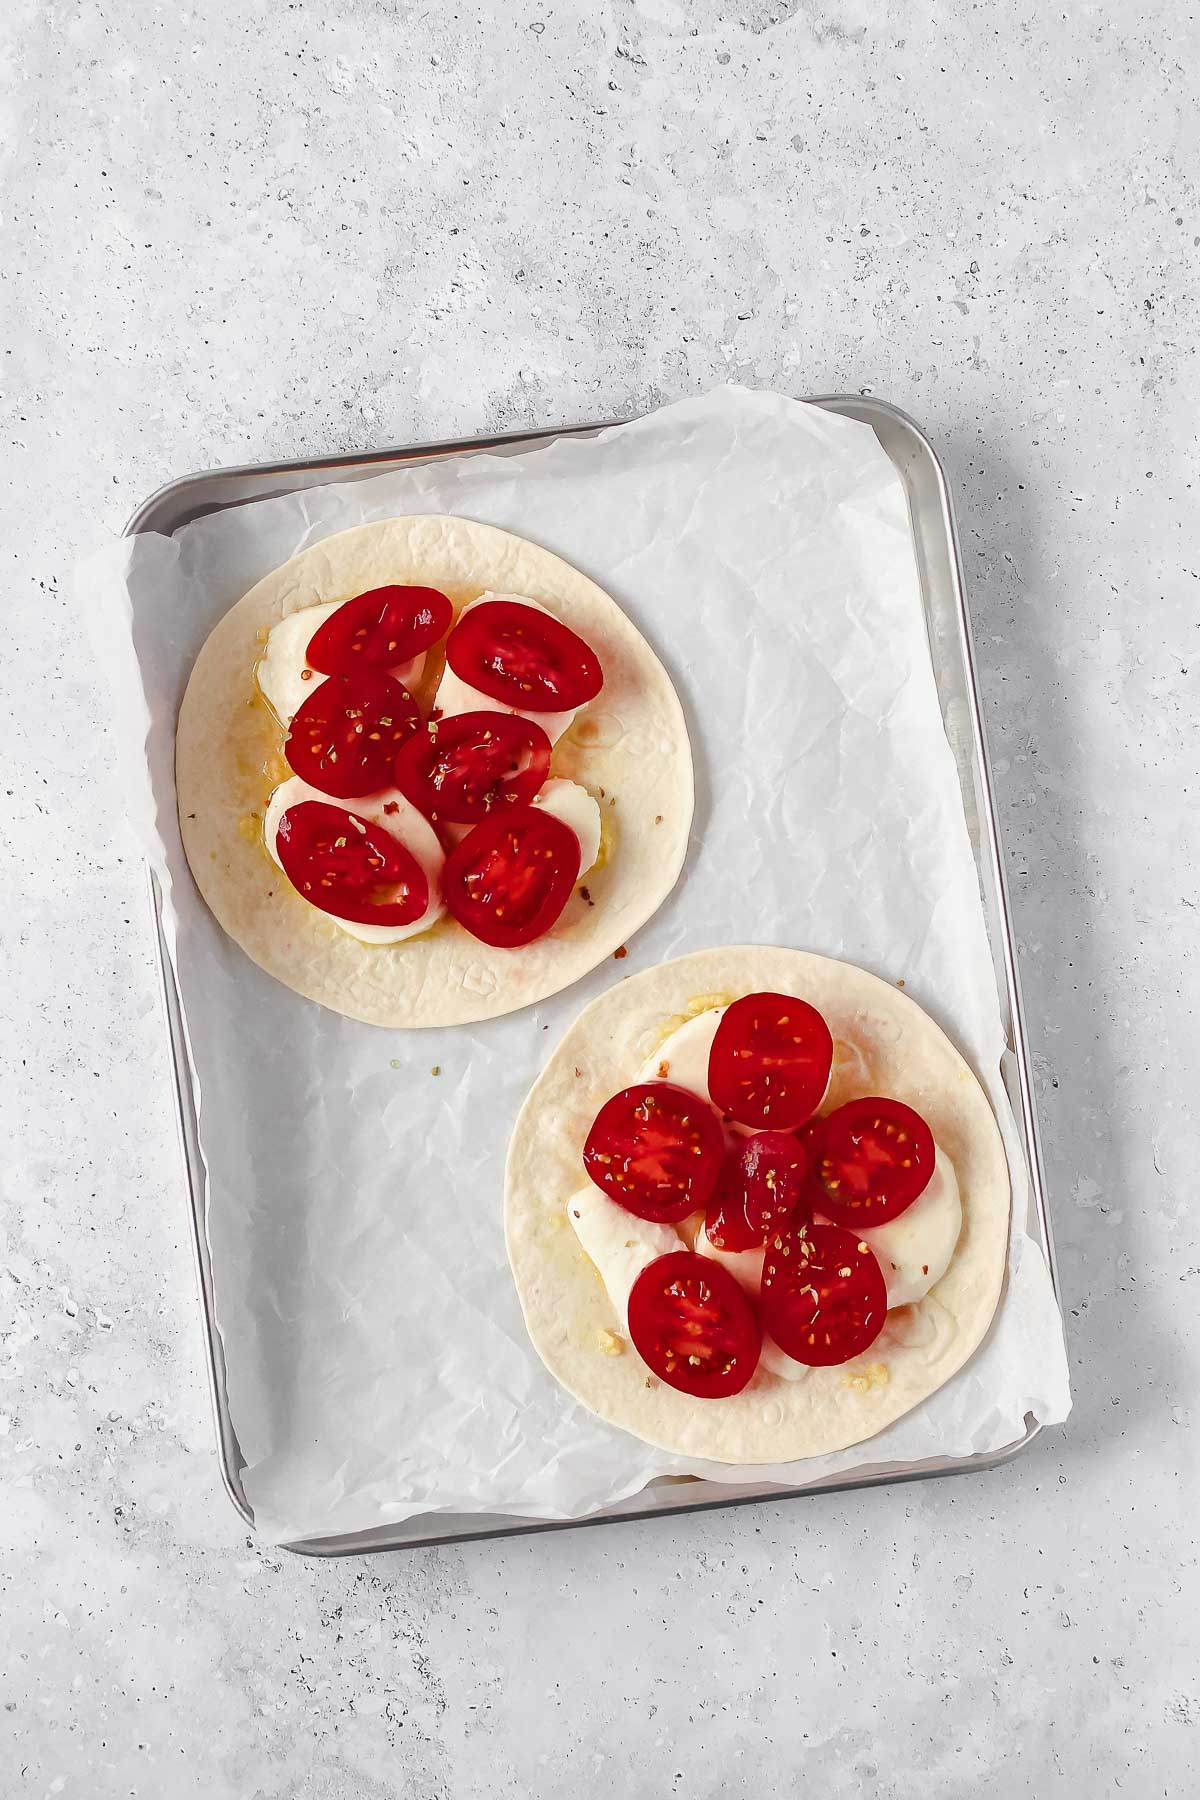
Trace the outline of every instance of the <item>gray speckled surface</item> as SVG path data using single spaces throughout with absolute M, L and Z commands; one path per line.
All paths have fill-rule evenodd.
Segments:
M 106 0 L 15 0 L 1 22 L 6 622 L 2 883 L 0 1511 L 0 1789 L 12 1795 L 285 1797 L 760 1794 L 803 1782 L 826 1795 L 1183 1794 L 1200 1772 L 1197 1540 L 1196 907 L 1196 471 L 1197 25 L 1191 6 L 953 5 L 918 9 L 845 0 L 417 7 L 390 0 L 221 0 L 192 11 Z M 164 479 L 196 466 L 632 411 L 730 377 L 799 392 L 867 388 L 910 409 L 944 452 L 958 496 L 1025 972 L 1077 1389 L 1074 1419 L 1003 1471 L 939 1484 L 342 1565 L 303 1564 L 250 1543 L 216 1481 L 140 871 L 116 832 L 103 708 L 63 585 L 74 556 Z

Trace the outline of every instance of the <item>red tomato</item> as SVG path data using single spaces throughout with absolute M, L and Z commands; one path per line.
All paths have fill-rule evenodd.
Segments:
M 795 997 L 772 993 L 754 993 L 732 1003 L 721 1017 L 709 1055 L 709 1090 L 715 1105 L 731 1118 L 748 1127 L 783 1131 L 802 1125 L 817 1108 L 828 1086 L 833 1050 L 831 1034 L 817 1009 Z
M 546 733 L 533 722 L 511 713 L 478 711 L 443 719 L 414 735 L 402 748 L 396 762 L 395 784 L 427 817 L 448 823 L 473 824 L 490 813 L 532 801 L 546 779 L 552 748 Z
M 750 1382 L 759 1361 L 762 1331 L 752 1305 L 732 1273 L 710 1259 L 683 1250 L 662 1256 L 642 1271 L 631 1290 L 628 1308 L 628 1332 L 639 1355 L 654 1374 L 671 1387 L 695 1397 L 720 1398 L 738 1393 Z
M 872 1344 L 882 1328 L 887 1312 L 886 1284 L 880 1266 L 866 1243 L 842 1226 L 804 1221 L 770 1240 L 764 1261 L 760 1294 L 763 1327 L 780 1347 L 794 1359 L 812 1367 L 845 1363 Z
M 779 1132 L 762 1132 L 741 1140 L 728 1151 L 715 1192 L 708 1203 L 704 1233 L 712 1245 L 730 1252 L 761 1248 L 773 1232 L 777 1232 L 789 1222 L 807 1188 L 808 1158 L 796 1135 Z
M 443 897 L 451 914 L 474 936 L 496 947 L 513 948 L 525 945 L 547 932 L 556 922 L 572 892 L 579 874 L 580 852 L 578 838 L 564 822 L 544 810 L 523 804 L 492 815 L 479 822 L 448 855 L 442 874 Z
M 339 799 L 372 794 L 392 785 L 395 757 L 402 744 L 420 727 L 420 715 L 416 704 L 402 683 L 365 667 L 353 675 L 335 674 L 319 685 L 304 701 L 292 719 L 284 753 L 292 769 L 314 787 Z
M 720 1174 L 724 1150 L 724 1136 L 718 1121 L 708 1104 L 687 1090 L 668 1083 L 656 1082 L 632 1085 L 605 1103 L 594 1121 L 584 1147 L 583 1162 L 590 1179 L 612 1199 L 636 1216 L 656 1222 L 674 1223 L 706 1206 Z
M 304 898 L 327 913 L 351 921 L 386 926 L 410 925 L 425 912 L 429 898 L 427 875 L 410 851 L 380 826 L 333 804 L 304 800 L 286 810 L 279 822 L 275 848 L 287 878 Z
M 873 1227 L 895 1219 L 922 1194 L 934 1171 L 935 1144 L 927 1123 L 914 1110 L 894 1099 L 865 1097 L 840 1106 L 823 1121 L 814 1169 L 823 1191 L 819 1209 L 854 1231 Z
M 409 586 L 387 586 L 368 591 L 344 603 L 319 626 L 307 645 L 306 660 L 310 667 L 324 674 L 352 673 L 365 668 L 384 671 L 405 663 L 435 643 L 448 629 L 454 612 L 448 598 L 437 589 Z
M 455 675 L 491 698 L 524 711 L 559 712 L 577 708 L 594 698 L 601 690 L 603 679 L 600 663 L 588 645 L 557 618 L 516 601 L 492 600 L 470 608 L 460 619 L 447 641 L 446 658 Z

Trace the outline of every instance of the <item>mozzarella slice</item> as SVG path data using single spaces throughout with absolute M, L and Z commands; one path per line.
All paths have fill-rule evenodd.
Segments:
M 450 667 L 447 661 L 434 701 L 434 712 L 448 718 L 474 711 L 495 711 L 519 714 L 540 725 L 553 745 L 571 725 L 579 708 L 561 712 L 542 713 L 512 706 L 491 697 L 462 680 Z M 464 607 L 459 619 L 475 608 L 485 603 L 500 600 L 529 607 L 538 612 L 549 614 L 551 610 L 526 596 L 496 593 L 488 591 Z
M 702 1226 L 697 1235 L 694 1246 L 695 1252 L 720 1263 L 734 1275 L 747 1293 L 757 1300 L 760 1289 L 763 1264 L 765 1259 L 765 1249 L 752 1249 L 741 1251 L 731 1251 L 718 1248 L 708 1238 L 706 1232 Z
M 597 1269 L 623 1329 L 627 1329 L 628 1297 L 639 1274 L 658 1258 L 686 1247 L 673 1227 L 639 1219 L 614 1202 L 591 1182 L 567 1201 L 567 1215 L 581 1246 Z
M 556 777 L 546 780 L 532 804 L 557 817 L 575 833 L 580 845 L 580 878 L 595 865 L 599 853 L 601 837 L 601 816 L 598 802 L 579 783 Z
M 665 1040 L 654 1055 L 647 1060 L 638 1073 L 637 1081 L 667 1080 L 712 1103 L 708 1087 L 708 1068 L 710 1051 L 720 1021 L 727 1008 L 718 1007 L 702 1013 L 682 1025 Z
M 728 1251 L 717 1248 L 708 1239 L 702 1227 L 697 1236 L 694 1248 L 697 1253 L 720 1263 L 731 1272 L 757 1305 L 759 1297 L 765 1250 Z M 762 1366 L 783 1379 L 793 1381 L 807 1377 L 811 1371 L 808 1366 L 787 1355 L 764 1330 L 760 1360 Z
M 277 834 L 283 814 L 291 807 L 310 800 L 338 806 L 382 827 L 414 856 L 428 879 L 429 899 L 425 912 L 416 920 L 404 926 L 379 926 L 343 919 L 315 907 L 348 935 L 368 944 L 394 944 L 427 930 L 445 911 L 441 896 L 440 876 L 444 858 L 436 833 L 421 813 L 400 792 L 387 790 L 367 797 L 337 801 L 293 775 L 272 793 L 263 822 L 264 839 L 271 858 L 283 869 L 277 851 Z
M 957 1178 L 950 1158 L 935 1144 L 935 1166 L 926 1189 L 899 1217 L 887 1224 L 862 1231 L 860 1235 L 875 1255 L 886 1278 L 888 1309 L 921 1300 L 947 1270 L 961 1232 L 962 1212 Z
M 306 656 L 308 646 L 317 629 L 346 602 L 336 601 L 302 609 L 289 615 L 270 630 L 263 655 L 256 668 L 258 684 L 272 710 L 283 725 L 287 725 L 306 698 L 329 677 L 308 667 Z M 410 689 L 420 680 L 426 656 L 422 653 L 386 671 Z

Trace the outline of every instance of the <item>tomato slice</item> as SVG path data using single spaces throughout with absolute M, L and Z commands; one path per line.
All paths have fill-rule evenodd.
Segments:
M 557 712 L 577 708 L 593 698 L 602 690 L 603 678 L 600 662 L 588 645 L 557 618 L 515 601 L 493 600 L 472 607 L 460 619 L 446 643 L 447 664 L 459 678 L 495 700 L 524 711 Z
M 475 937 L 496 947 L 513 948 L 525 945 L 547 932 L 556 922 L 572 892 L 579 874 L 580 852 L 578 838 L 564 822 L 543 809 L 523 804 L 487 817 L 477 824 L 448 855 L 442 874 L 443 897 L 451 914 Z
M 612 1199 L 637 1217 L 663 1223 L 674 1223 L 707 1206 L 721 1172 L 725 1137 L 710 1106 L 690 1091 L 661 1081 L 630 1086 L 605 1103 L 594 1121 L 584 1147 L 583 1160 L 588 1177 Z
M 552 749 L 548 736 L 537 723 L 512 713 L 477 711 L 443 719 L 414 735 L 402 748 L 396 761 L 395 785 L 428 817 L 450 823 L 471 824 L 496 811 L 531 802 L 547 777 Z
M 705 1231 L 708 1241 L 718 1248 L 734 1252 L 763 1247 L 771 1233 L 780 1231 L 791 1219 L 808 1187 L 808 1158 L 797 1137 L 787 1132 L 762 1132 L 740 1140 L 727 1153 L 717 1187 L 706 1208 Z
M 423 915 L 430 899 L 426 873 L 410 851 L 380 826 L 326 802 L 303 801 L 285 810 L 279 822 L 275 844 L 279 860 L 290 882 L 307 901 L 333 916 L 356 922 L 388 926 L 408 925 Z
M 857 1234 L 840 1226 L 803 1221 L 773 1238 L 767 1246 L 761 1282 L 760 1299 L 763 1327 L 786 1354 L 805 1365 L 826 1366 L 846 1362 L 867 1348 L 881 1331 L 887 1312 L 886 1283 L 876 1257 Z
M 821 1211 L 853 1230 L 874 1227 L 896 1218 L 922 1194 L 933 1173 L 936 1147 L 928 1125 L 914 1110 L 895 1099 L 864 1097 L 840 1106 L 823 1121 L 814 1168 L 822 1189 Z
M 442 592 L 428 587 L 390 585 L 367 591 L 345 602 L 313 634 L 305 654 L 309 667 L 328 675 L 354 672 L 366 668 L 382 671 L 397 667 L 432 646 L 449 628 L 454 612 L 450 601 Z
M 754 1308 L 734 1276 L 717 1262 L 683 1249 L 658 1258 L 639 1274 L 629 1295 L 628 1332 L 639 1355 L 654 1374 L 672 1388 L 699 1398 L 723 1398 L 739 1393 L 755 1373 L 761 1349 L 761 1330 Z
M 351 674 L 337 674 L 320 684 L 304 701 L 292 719 L 284 751 L 291 768 L 313 787 L 338 798 L 349 798 L 376 792 L 392 785 L 395 757 L 402 744 L 420 728 L 420 712 L 408 691 L 399 681 L 366 667 Z
M 721 1018 L 709 1053 L 709 1090 L 715 1104 L 731 1118 L 748 1127 L 783 1131 L 799 1126 L 811 1116 L 825 1094 L 832 1066 L 833 1040 L 822 1015 L 809 1004 L 792 996 L 766 992 L 751 994 L 730 1004 Z

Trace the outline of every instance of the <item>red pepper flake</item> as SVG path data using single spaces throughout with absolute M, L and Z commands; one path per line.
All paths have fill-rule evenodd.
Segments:
M 613 954 L 615 960 L 620 960 L 626 957 L 628 953 L 626 946 L 620 946 Z

